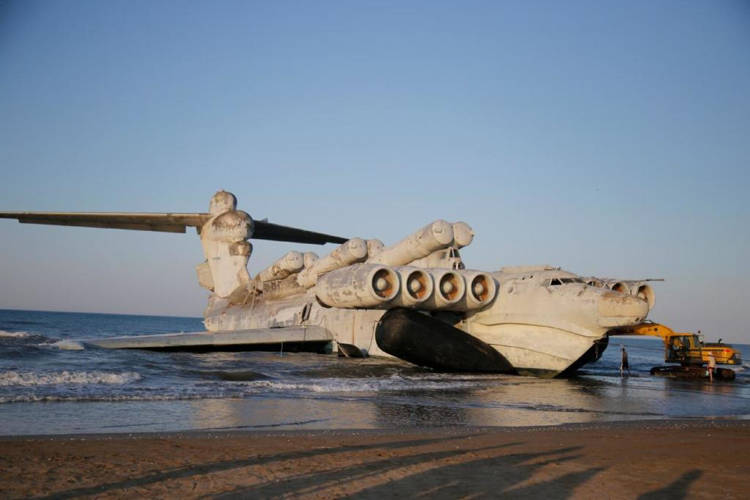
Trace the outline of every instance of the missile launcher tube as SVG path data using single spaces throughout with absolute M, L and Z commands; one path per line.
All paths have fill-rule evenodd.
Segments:
M 292 296 L 305 293 L 307 289 L 299 285 L 296 278 L 296 275 L 291 275 L 283 279 L 263 282 L 261 282 L 259 289 L 262 295 L 263 300 L 268 300 L 281 299 Z
M 319 257 L 316 253 L 312 252 L 305 252 L 303 255 L 303 269 L 308 269 L 312 267 L 314 263 L 318 261 Z
M 474 234 L 473 230 L 467 223 L 463 222 L 457 222 L 452 225 L 454 240 L 454 246 L 459 249 L 464 247 L 470 245 L 473 240 Z
M 309 267 L 297 274 L 297 280 L 300 285 L 306 288 L 309 288 L 315 285 L 319 276 L 334 270 L 365 260 L 367 256 L 367 245 L 365 241 L 359 238 L 352 238 L 335 249 L 328 255 L 318 260 Z
M 383 242 L 378 239 L 370 239 L 365 242 L 367 243 L 368 259 L 373 257 L 377 255 L 383 251 L 384 247 Z
M 437 268 L 464 269 L 463 263 L 457 250 L 471 244 L 474 234 L 472 228 L 464 222 L 457 222 L 452 224 L 452 227 L 454 239 L 450 247 L 456 251 L 451 251 L 444 249 L 439 249 L 422 258 L 412 261 L 409 265 L 424 268 Z
M 395 266 L 406 265 L 415 260 L 425 257 L 435 251 L 450 246 L 454 238 L 452 225 L 443 220 L 437 220 L 394 245 L 384 249 L 378 254 L 370 258 L 367 262 Z
M 271 265 L 257 274 L 256 279 L 257 281 L 264 282 L 282 279 L 292 274 L 299 272 L 303 268 L 304 264 L 303 256 L 300 252 L 294 251 L 290 251 Z
M 395 298 L 400 293 L 400 281 L 398 273 L 386 266 L 371 264 L 357 264 L 331 271 L 319 278 L 314 290 L 317 298 L 324 304 L 331 307 L 350 308 L 372 308 L 381 306 Z

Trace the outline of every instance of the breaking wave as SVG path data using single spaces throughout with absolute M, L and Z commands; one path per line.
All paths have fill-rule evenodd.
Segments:
M 17 395 L 0 396 L 0 404 L 11 403 L 44 402 L 118 402 L 141 401 L 173 401 L 186 400 L 209 399 L 204 396 L 192 395 L 169 394 L 159 395 L 144 394 L 124 395 L 92 395 L 88 396 L 82 395 L 28 394 L 15 394 Z
M 84 350 L 85 348 L 81 342 L 76 341 L 68 339 L 64 339 L 50 344 L 52 347 L 56 347 L 62 350 Z
M 141 379 L 141 375 L 135 372 L 125 372 L 117 373 L 98 371 L 65 371 L 41 373 L 12 371 L 0 372 L 0 386 L 22 386 L 26 387 L 35 386 L 63 385 L 120 384 L 125 384 L 137 381 Z
M 436 390 L 441 391 L 471 388 L 477 388 L 477 380 L 462 380 L 448 381 L 438 378 L 433 379 L 425 378 L 407 378 L 395 375 L 385 379 L 371 378 L 361 378 L 343 379 L 339 378 L 323 379 L 315 379 L 307 381 L 289 381 L 257 380 L 245 383 L 246 387 L 253 389 L 276 391 L 300 391 L 318 393 L 346 393 L 392 391 L 425 391 Z
M 0 338 L 25 338 L 30 336 L 31 334 L 27 332 L 23 331 L 12 332 L 10 331 L 0 330 Z

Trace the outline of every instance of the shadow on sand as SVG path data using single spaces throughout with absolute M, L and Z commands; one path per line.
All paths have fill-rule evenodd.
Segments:
M 335 448 L 319 448 L 302 451 L 293 451 L 269 455 L 263 455 L 253 456 L 246 459 L 222 461 L 172 469 L 157 473 L 152 473 L 139 477 L 122 480 L 90 487 L 77 488 L 58 492 L 38 498 L 74 498 L 79 496 L 90 495 L 121 489 L 146 486 L 164 481 L 171 480 L 247 467 L 255 465 L 262 465 L 280 461 L 306 458 L 348 452 L 363 451 L 373 449 L 395 449 L 414 446 L 421 446 L 443 442 L 457 438 L 441 438 L 422 439 L 398 441 L 357 445 L 346 445 Z M 456 437 L 459 439 L 473 437 L 481 434 L 467 434 Z
M 676 480 L 663 488 L 658 489 L 644 494 L 638 497 L 638 500 L 679 500 L 687 498 L 689 486 L 703 475 L 702 470 L 694 469 L 685 473 Z
M 363 481 L 379 477 L 383 478 L 378 485 L 364 489 L 350 496 L 354 498 L 388 498 L 397 494 L 427 498 L 496 497 L 501 494 L 505 498 L 515 498 L 542 497 L 552 499 L 561 499 L 569 497 L 575 487 L 589 479 L 603 469 L 597 468 L 566 474 L 553 480 L 539 482 L 519 487 L 513 487 L 531 478 L 535 471 L 550 463 L 560 463 L 577 458 L 577 456 L 564 456 L 537 463 L 525 463 L 546 456 L 559 455 L 575 451 L 577 447 L 555 449 L 546 452 L 502 455 L 502 449 L 519 443 L 469 450 L 455 450 L 420 454 L 372 462 L 327 472 L 293 477 L 279 481 L 236 490 L 219 498 L 271 497 L 287 494 L 298 494 L 309 495 L 324 494 L 324 490 L 337 482 Z M 468 457 L 460 463 L 435 467 L 427 471 L 392 480 L 386 479 L 389 472 L 420 464 L 488 451 L 497 452 L 498 456 L 479 459 Z
M 95 495 L 128 488 L 147 487 L 166 481 L 226 471 L 237 470 L 238 483 L 236 489 L 224 494 L 221 498 L 235 498 L 309 495 L 337 496 L 337 492 L 360 498 L 381 498 L 395 495 L 449 498 L 462 497 L 490 497 L 525 498 L 530 496 L 560 499 L 569 497 L 577 486 L 587 481 L 604 468 L 594 467 L 579 471 L 562 473 L 550 480 L 548 475 L 534 481 L 534 474 L 544 466 L 555 465 L 581 458 L 574 453 L 582 447 L 562 447 L 534 453 L 514 453 L 507 449 L 524 443 L 514 442 L 482 447 L 455 446 L 456 444 L 476 435 L 466 434 L 449 438 L 409 440 L 315 449 L 249 457 L 245 459 L 215 462 L 173 469 L 91 487 L 73 489 L 54 493 L 48 498 L 69 498 L 87 495 Z M 246 486 L 241 483 L 249 476 L 249 472 L 240 469 L 256 465 L 268 465 L 287 460 L 321 457 L 320 466 L 300 472 L 291 471 L 288 475 Z M 376 454 L 350 464 L 321 460 L 336 454 L 372 450 L 403 450 L 397 456 L 381 457 Z M 403 454 L 404 448 L 432 446 L 431 450 L 417 449 Z
M 44 498 L 68 498 L 109 493 L 124 494 L 126 489 L 156 486 L 163 482 L 191 478 L 191 482 L 203 480 L 199 477 L 221 472 L 236 471 L 236 482 L 224 485 L 219 498 L 233 498 L 291 496 L 351 496 L 357 498 L 377 498 L 403 496 L 435 498 L 483 497 L 564 499 L 572 496 L 575 489 L 606 468 L 593 467 L 572 471 L 567 465 L 554 474 L 558 465 L 581 459 L 581 446 L 558 447 L 536 452 L 514 453 L 513 448 L 525 444 L 520 442 L 502 443 L 490 446 L 481 446 L 481 440 L 472 440 L 482 434 L 464 434 L 458 436 L 381 442 L 292 451 L 222 461 L 201 463 L 93 486 L 56 492 Z M 694 468 L 666 486 L 642 495 L 638 499 L 647 500 L 659 498 L 676 499 L 685 498 L 691 485 L 703 475 L 700 470 Z M 244 469 L 254 466 L 271 466 L 284 461 L 311 458 L 317 460 L 297 469 L 286 469 L 286 475 L 261 478 Z M 335 455 L 352 453 L 357 458 L 339 457 Z M 361 455 L 357 452 L 384 451 Z M 542 473 L 538 473 L 543 467 L 550 467 Z

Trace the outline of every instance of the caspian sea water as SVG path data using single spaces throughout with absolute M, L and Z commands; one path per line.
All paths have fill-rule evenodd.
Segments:
M 735 344 L 742 352 L 745 365 L 736 367 L 737 379 L 732 383 L 677 380 L 649 376 L 650 367 L 663 364 L 663 346 L 658 338 L 614 337 L 600 361 L 584 366 L 575 378 L 545 379 L 504 375 L 458 374 L 438 373 L 396 360 L 371 358 L 360 360 L 318 354 L 275 352 L 228 352 L 200 353 L 97 349 L 70 350 L 70 340 L 111 336 L 203 330 L 201 318 L 189 318 L 7 310 L 0 310 L 0 435 L 20 435 L 241 429 L 360 429 L 437 426 L 528 426 L 632 420 L 700 418 L 750 418 L 750 348 Z M 628 349 L 632 375 L 621 379 L 619 372 L 619 345 Z

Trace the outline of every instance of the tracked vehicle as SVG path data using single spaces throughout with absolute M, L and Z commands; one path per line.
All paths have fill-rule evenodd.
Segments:
M 704 343 L 698 334 L 676 332 L 665 325 L 651 322 L 646 322 L 637 325 L 627 326 L 618 328 L 611 332 L 612 335 L 640 335 L 660 337 L 663 341 L 665 351 L 665 363 L 673 363 L 673 365 L 654 367 L 649 371 L 654 375 L 669 376 L 679 378 L 708 378 L 705 366 L 709 361 L 709 357 L 713 354 L 716 364 L 733 365 L 740 365 L 742 361 L 740 352 L 728 344 L 718 343 Z M 723 380 L 734 380 L 736 374 L 733 370 L 725 368 L 717 368 L 714 377 Z

